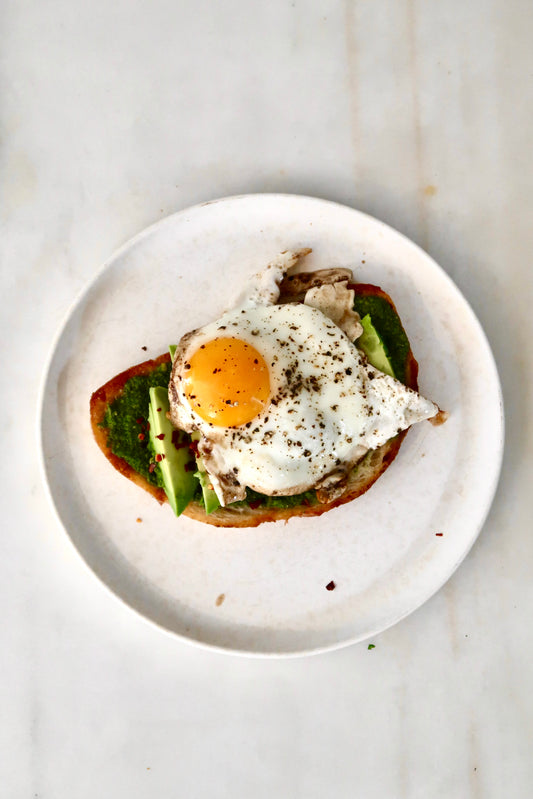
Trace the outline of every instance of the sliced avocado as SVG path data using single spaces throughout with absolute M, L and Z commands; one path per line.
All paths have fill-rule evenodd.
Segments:
M 201 486 L 206 514 L 209 514 L 216 510 L 220 507 L 220 502 L 215 492 L 211 486 L 209 474 L 205 471 L 198 471 L 193 474 L 199 481 Z
M 169 345 L 169 351 L 171 359 L 172 362 L 174 359 L 175 352 L 177 348 L 177 345 Z
M 202 459 L 200 455 L 196 456 L 197 471 L 194 476 L 199 480 L 202 490 L 206 514 L 209 514 L 216 510 L 220 507 L 220 502 L 211 484 L 210 478 L 206 470 Z M 199 433 L 193 432 L 191 435 L 192 440 L 198 441 L 201 438 Z
M 409 341 L 397 312 L 385 297 L 372 294 L 355 295 L 354 302 L 354 310 L 358 312 L 361 319 L 369 313 L 374 328 L 376 329 L 382 342 L 396 378 L 405 384 L 407 375 L 406 370 L 410 349 Z
M 381 338 L 372 323 L 370 315 L 368 314 L 361 319 L 361 323 L 363 327 L 363 333 L 356 342 L 358 348 L 362 350 L 371 365 L 380 371 L 394 378 L 395 376 L 393 369 L 384 344 Z
M 150 400 L 148 420 L 150 425 L 150 440 L 159 466 L 165 492 L 172 508 L 177 516 L 183 512 L 194 495 L 196 484 L 193 471 L 189 466 L 191 462 L 191 452 L 187 445 L 188 438 L 187 434 L 176 430 L 168 419 L 166 415 L 169 410 L 168 393 L 164 387 L 151 387 L 150 392 Z

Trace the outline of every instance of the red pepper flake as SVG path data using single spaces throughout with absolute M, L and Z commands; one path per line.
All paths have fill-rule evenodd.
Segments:
M 143 346 L 140 348 L 144 351 L 147 351 L 147 346 Z
M 442 537 L 443 535 L 443 533 L 441 532 L 439 533 L 435 533 L 436 536 Z
M 190 462 L 186 463 L 184 468 L 186 472 L 188 472 L 193 471 L 196 467 L 196 462 L 194 461 L 188 461 Z
M 156 436 L 156 438 L 160 440 L 163 440 L 165 437 L 165 433 L 162 433 Z
M 136 423 L 138 424 L 142 424 L 144 422 L 144 418 L 142 417 L 138 417 L 140 418 L 136 419 Z
M 189 442 L 180 440 L 180 434 L 178 430 L 173 430 L 171 439 L 172 443 L 175 447 L 178 450 L 189 447 Z
M 326 590 L 331 591 L 335 589 L 336 585 L 334 581 L 330 581 L 326 586 Z
M 156 409 L 157 412 L 161 412 L 162 408 L 160 407 Z
M 150 423 L 147 422 L 145 428 L 146 431 L 149 431 L 150 429 Z
M 136 520 L 137 523 L 141 523 L 142 522 L 142 518 L 138 517 Z
M 155 471 L 156 464 L 153 462 L 151 462 L 149 466 L 149 473 L 153 473 L 154 469 Z
M 162 461 L 165 456 L 163 455 L 165 454 L 158 454 L 160 453 L 156 454 L 155 458 L 158 463 Z
M 196 441 L 191 440 L 189 444 L 188 445 L 189 447 L 196 457 L 199 455 L 198 448 L 198 442 Z
M 143 441 L 145 437 L 144 433 L 139 433 L 138 435 L 138 439 L 141 441 Z
M 262 503 L 262 500 L 254 500 L 249 502 L 249 507 L 252 509 L 256 509 L 260 507 Z

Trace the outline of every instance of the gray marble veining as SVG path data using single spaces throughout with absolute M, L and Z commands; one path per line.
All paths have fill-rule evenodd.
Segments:
M 533 599 L 531 374 L 533 366 L 531 265 L 533 196 L 530 137 L 532 122 L 532 6 L 524 1 L 422 3 L 418 0 L 244 3 L 178 2 L 44 3 L 4 3 L 0 63 L 0 186 L 2 297 L 0 320 L 5 361 L 2 383 L 2 465 L 0 750 L 3 763 L 1 795 L 18 799 L 181 796 L 208 797 L 358 797 L 362 799 L 530 797 L 532 788 L 533 697 L 531 617 Z M 446 587 L 411 617 L 376 638 L 371 652 L 363 645 L 306 660 L 272 661 L 237 659 L 189 647 L 145 623 L 110 595 L 83 566 L 49 508 L 37 465 L 35 421 L 41 375 L 57 329 L 71 302 L 113 250 L 142 228 L 172 211 L 215 197 L 263 190 L 299 193 L 334 199 L 375 215 L 413 238 L 441 264 L 468 298 L 486 331 L 500 369 L 507 415 L 507 442 L 502 477 L 491 513 L 473 550 Z

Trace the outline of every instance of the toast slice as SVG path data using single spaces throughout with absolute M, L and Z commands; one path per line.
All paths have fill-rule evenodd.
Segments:
M 286 508 L 243 503 L 222 507 L 207 515 L 202 502 L 192 500 L 183 513 L 190 518 L 219 527 L 254 527 L 265 522 L 284 520 L 297 516 L 317 516 L 353 500 L 367 491 L 390 465 L 396 456 L 407 431 L 406 429 L 377 449 L 369 451 L 350 473 L 342 495 L 330 502 L 309 501 Z M 119 472 L 147 491 L 161 504 L 168 500 L 163 489 L 151 483 L 134 469 L 125 459 L 114 454 L 109 444 L 109 431 L 105 424 L 105 417 L 108 406 L 121 395 L 128 381 L 133 377 L 149 375 L 163 364 L 170 363 L 170 355 L 164 354 L 156 358 L 136 365 L 115 376 L 93 393 L 90 402 L 90 419 L 95 440 L 106 457 Z M 369 284 L 350 284 L 349 288 L 354 290 L 356 298 L 379 297 L 387 303 L 399 319 L 397 311 L 391 298 L 380 287 Z M 405 359 L 402 382 L 410 388 L 418 390 L 418 365 L 409 346 Z M 294 301 L 297 290 L 288 289 L 283 294 L 283 283 L 281 301 Z M 298 294 L 305 279 L 306 273 L 299 274 Z

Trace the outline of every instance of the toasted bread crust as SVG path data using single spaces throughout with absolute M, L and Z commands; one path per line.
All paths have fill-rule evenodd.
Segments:
M 328 503 L 304 504 L 285 509 L 278 508 L 222 507 L 207 516 L 201 503 L 191 501 L 183 513 L 189 518 L 219 527 L 254 527 L 266 522 L 285 520 L 298 516 L 318 516 L 332 509 L 351 501 L 366 492 L 390 465 L 396 456 L 407 432 L 407 429 L 377 449 L 370 451 L 352 471 L 348 479 L 344 493 L 334 501 Z M 127 381 L 134 376 L 148 374 L 163 363 L 171 361 L 167 353 L 154 359 L 135 365 L 114 377 L 92 394 L 90 402 L 90 415 L 93 434 L 98 445 L 111 464 L 123 475 L 147 491 L 161 504 L 168 501 L 164 490 L 150 484 L 123 459 L 114 455 L 108 445 L 108 429 L 102 426 L 107 406 L 121 394 Z M 353 284 L 348 285 L 359 295 L 378 295 L 383 297 L 397 313 L 391 298 L 379 287 L 369 284 Z M 409 351 L 406 367 L 406 386 L 418 390 L 418 365 L 411 351 Z
M 170 355 L 166 353 L 156 358 L 133 366 L 114 377 L 92 394 L 90 402 L 90 417 L 93 434 L 98 445 L 111 464 L 122 474 L 133 482 L 147 491 L 161 504 L 168 500 L 164 490 L 151 484 L 128 464 L 126 460 L 115 455 L 108 445 L 108 438 L 109 432 L 107 428 L 102 426 L 107 408 L 122 392 L 126 383 L 133 377 L 141 375 L 146 375 L 153 371 L 162 364 L 170 362 Z

